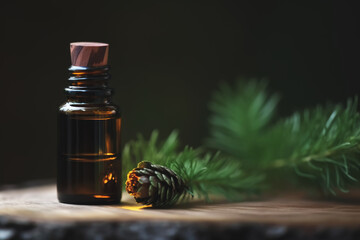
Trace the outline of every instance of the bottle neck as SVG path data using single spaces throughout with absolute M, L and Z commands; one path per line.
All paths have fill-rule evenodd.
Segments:
M 67 97 L 67 101 L 76 104 L 106 104 L 111 103 L 112 89 L 108 87 L 108 81 L 110 78 L 109 69 L 111 68 L 108 66 L 94 67 L 89 67 L 71 66 L 69 69 L 70 76 L 68 80 L 68 87 L 65 88 L 65 93 Z

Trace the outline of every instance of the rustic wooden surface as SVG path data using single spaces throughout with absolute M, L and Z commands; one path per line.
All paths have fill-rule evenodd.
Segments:
M 234 203 L 203 204 L 196 202 L 170 209 L 160 209 L 142 208 L 135 203 L 133 199 L 124 193 L 122 204 L 109 206 L 94 206 L 62 204 L 57 201 L 55 185 L 42 186 L 0 191 L 0 239 L 39 239 L 40 235 L 50 237 L 42 239 L 67 239 L 75 236 L 79 239 L 107 239 L 116 236 L 120 239 L 126 235 L 126 239 L 174 239 L 216 239 L 215 236 L 226 236 L 230 239 L 237 239 L 239 234 L 248 239 L 259 234 L 257 239 L 302 239 L 307 236 L 313 239 L 341 239 L 360 239 L 360 205 L 358 201 L 322 201 L 306 200 L 293 197 L 272 199 L 265 201 L 257 201 Z M 90 230 L 98 233 L 86 237 Z

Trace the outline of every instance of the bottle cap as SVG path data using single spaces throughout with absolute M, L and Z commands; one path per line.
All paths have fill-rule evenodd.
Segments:
M 72 42 L 74 43 L 70 43 L 71 62 L 73 66 L 92 67 L 98 67 L 107 65 L 108 59 L 109 44 L 105 43 L 91 42 Z

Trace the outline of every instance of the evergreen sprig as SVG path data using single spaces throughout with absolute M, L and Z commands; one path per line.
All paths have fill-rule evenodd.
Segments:
M 223 157 L 219 152 L 213 154 L 204 152 L 201 148 L 194 149 L 187 146 L 181 151 L 178 150 L 179 146 L 178 133 L 174 130 L 162 144 L 158 139 L 160 135 L 156 129 L 152 134 L 147 142 L 142 135 L 138 135 L 138 139 L 134 141 L 130 141 L 124 148 L 123 155 L 124 176 L 141 161 L 147 161 L 157 165 L 165 166 L 175 172 L 178 177 L 182 179 L 187 187 L 182 197 L 174 196 L 176 200 L 182 200 L 187 199 L 191 196 L 195 196 L 210 201 L 212 195 L 219 195 L 231 200 L 239 200 L 243 197 L 257 192 L 260 186 L 259 182 L 262 180 L 262 176 L 248 176 L 241 170 L 239 161 L 232 161 L 228 158 Z M 168 202 L 173 204 L 172 199 L 167 199 Z
M 358 106 L 358 98 L 349 99 L 345 106 L 340 104 L 320 106 L 295 113 L 289 117 L 279 120 L 275 118 L 279 98 L 277 94 L 269 94 L 266 84 L 261 81 L 252 80 L 245 83 L 240 81 L 233 87 L 225 84 L 215 93 L 209 106 L 212 113 L 210 117 L 210 136 L 206 141 L 206 146 L 216 150 L 215 154 L 200 148 L 185 147 L 181 152 L 179 148 L 178 131 L 173 131 L 161 144 L 158 131 L 154 130 L 148 140 L 141 135 L 135 140 L 126 144 L 123 151 L 123 177 L 128 176 L 127 190 L 139 202 L 157 207 L 168 207 L 191 196 L 195 196 L 209 200 L 211 195 L 221 195 L 230 200 L 240 200 L 272 183 L 274 184 L 296 182 L 304 186 L 309 182 L 313 186 L 320 187 L 325 192 L 334 194 L 338 191 L 347 192 L 351 185 L 359 186 L 360 174 L 360 115 L 357 110 Z M 278 190 L 278 185 L 274 186 L 271 190 Z
M 161 145 L 159 142 L 159 130 L 154 130 L 151 134 L 149 140 L 146 140 L 142 134 L 138 134 L 136 140 L 131 140 L 124 146 L 122 154 L 123 167 L 122 170 L 122 175 L 125 181 L 128 172 L 137 166 L 138 163 L 142 161 L 150 161 L 156 164 L 162 165 L 166 162 L 168 158 L 173 158 L 176 154 L 179 148 L 178 131 L 174 130 Z
M 282 172 L 291 167 L 297 175 L 311 180 L 325 191 L 335 194 L 337 190 L 346 192 L 349 185 L 358 183 L 360 179 L 360 115 L 357 111 L 358 103 L 357 98 L 348 100 L 346 107 L 340 104 L 323 106 L 318 106 L 313 109 L 297 112 L 287 118 L 275 121 L 276 110 L 279 96 L 269 94 L 264 83 L 253 80 L 247 83 L 238 82 L 235 88 L 225 84 L 215 93 L 209 106 L 212 113 L 210 117 L 210 137 L 207 141 L 207 145 L 237 159 L 242 163 L 243 169 L 254 174 L 261 173 L 266 175 L 271 180 L 269 174 L 273 168 L 285 168 Z

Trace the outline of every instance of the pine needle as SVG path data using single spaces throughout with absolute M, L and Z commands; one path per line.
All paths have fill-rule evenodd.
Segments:
M 125 147 L 123 153 L 123 161 L 124 171 L 123 177 L 129 171 L 136 166 L 137 163 L 144 160 L 167 167 L 174 171 L 178 176 L 184 180 L 185 184 L 189 187 L 188 191 L 188 195 L 183 197 L 184 200 L 188 199 L 187 196 L 194 196 L 210 201 L 212 195 L 220 195 L 232 201 L 240 200 L 252 194 L 256 194 L 259 190 L 260 183 L 264 177 L 260 176 L 248 176 L 241 170 L 239 162 L 230 160 L 222 156 L 219 152 L 214 154 L 206 153 L 201 148 L 194 149 L 187 146 L 181 151 L 178 150 L 179 143 L 177 131 L 173 131 L 162 144 L 158 139 L 158 131 L 154 130 L 147 142 L 143 136 L 139 135 L 137 140 L 129 142 Z
M 209 106 L 212 113 L 210 117 L 210 137 L 206 142 L 207 146 L 219 150 L 241 162 L 244 170 L 254 174 L 261 173 L 267 175 L 273 168 L 292 168 L 297 175 L 311 180 L 325 191 L 334 194 L 339 190 L 347 193 L 348 186 L 359 181 L 360 177 L 360 115 L 357 111 L 358 98 L 349 99 L 346 106 L 338 104 L 334 105 L 318 106 L 313 109 L 307 109 L 302 112 L 296 112 L 290 117 L 276 121 L 275 116 L 278 99 L 278 95 L 270 95 L 266 89 L 266 84 L 253 80 L 247 83 L 240 82 L 233 88 L 228 85 L 224 85 L 215 93 Z

